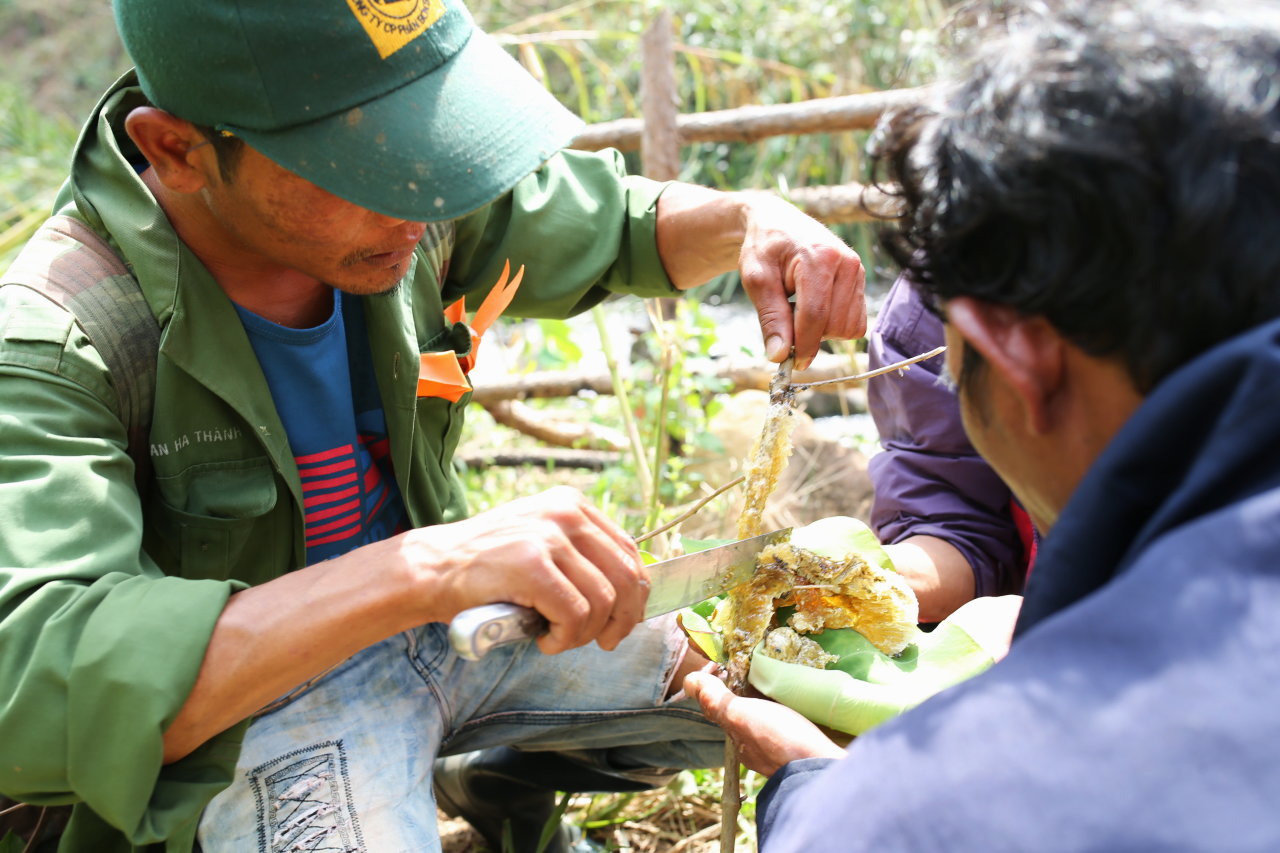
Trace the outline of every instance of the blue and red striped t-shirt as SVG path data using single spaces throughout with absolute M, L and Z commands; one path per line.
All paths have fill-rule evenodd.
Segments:
M 345 295 L 334 300 L 333 314 L 319 326 L 303 329 L 283 327 L 236 306 L 264 373 L 289 441 L 302 480 L 308 565 L 404 530 L 406 514 L 391 468 L 386 424 L 370 359 L 368 341 L 359 300 Z

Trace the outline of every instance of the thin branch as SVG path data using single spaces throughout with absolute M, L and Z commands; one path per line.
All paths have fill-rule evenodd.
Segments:
M 35 849 L 40 839 L 40 835 L 49 813 L 49 807 L 41 807 L 37 821 L 30 837 L 23 849 L 22 853 L 32 853 Z
M 797 392 L 817 387 L 845 383 L 857 382 L 907 368 L 914 364 L 939 355 L 946 351 L 947 346 L 940 346 L 932 350 L 892 364 L 867 372 L 857 375 L 792 385 L 791 389 Z
M 610 337 L 601 307 L 597 305 L 592 308 L 591 312 L 597 328 L 615 396 L 619 403 L 621 416 L 631 444 L 631 449 L 639 476 L 643 499 L 647 507 L 651 499 L 652 480 L 640 435 L 633 416 L 629 400 L 618 362 L 614 356 Z
M 636 537 L 634 541 L 638 544 L 648 540 L 676 526 L 696 514 L 703 506 L 730 489 L 745 481 L 745 475 L 741 475 L 699 500 L 694 506 L 671 521 L 653 530 Z

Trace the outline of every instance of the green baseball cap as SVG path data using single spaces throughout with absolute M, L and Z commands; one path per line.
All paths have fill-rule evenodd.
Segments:
M 461 0 L 113 0 L 117 24 L 147 97 L 158 107 L 184 119 L 232 133 L 280 165 L 341 198 L 382 214 L 420 222 L 456 218 L 493 201 L 570 141 L 583 124 L 474 23 Z

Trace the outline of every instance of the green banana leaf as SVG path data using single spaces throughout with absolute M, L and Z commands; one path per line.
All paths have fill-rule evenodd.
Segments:
M 827 651 L 840 657 L 823 670 L 779 661 L 762 654 L 759 647 L 753 655 L 747 681 L 761 693 L 797 711 L 815 723 L 856 736 L 918 704 L 942 690 L 978 674 L 992 665 L 993 658 L 961 628 L 945 620 L 931 632 L 921 632 L 917 641 L 895 658 L 884 655 L 853 629 L 836 629 L 808 635 Z
M 708 618 L 715 605 L 715 599 L 710 599 L 690 608 L 683 609 L 677 613 L 676 620 L 689 639 L 706 658 L 721 664 L 725 663 L 725 658 L 722 633 L 710 624 Z
M 747 680 L 761 693 L 792 708 L 814 722 L 855 736 L 918 704 L 938 692 L 987 669 L 994 660 L 960 627 L 945 620 L 931 632 L 919 632 L 915 641 L 896 657 L 886 656 L 854 629 L 835 629 L 807 635 L 838 659 L 823 669 L 782 662 L 764 655 L 757 646 Z M 861 520 L 841 516 L 822 519 L 794 530 L 790 538 L 791 544 L 836 561 L 855 553 L 886 570 L 895 570 L 891 560 L 872 531 Z M 710 659 L 724 664 L 723 636 L 713 617 L 723 594 L 680 611 L 676 618 L 692 643 Z M 686 553 L 721 544 L 726 540 L 685 542 Z M 789 615 L 786 609 L 779 612 L 779 622 L 784 623 Z

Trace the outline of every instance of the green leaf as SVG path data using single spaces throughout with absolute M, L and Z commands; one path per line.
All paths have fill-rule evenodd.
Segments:
M 690 554 L 716 547 L 729 544 L 737 540 L 716 538 L 710 539 L 696 539 L 680 536 L 680 544 L 684 554 Z
M 559 829 L 573 794 L 565 791 L 561 796 L 554 810 L 543 826 L 536 848 L 536 853 L 542 853 L 547 850 Z M 504 848 L 506 844 L 505 832 L 511 828 L 507 822 L 504 826 Z
M 693 608 L 686 608 L 677 613 L 677 623 L 693 643 L 708 659 L 721 663 L 725 662 L 722 634 L 709 623 L 707 619 Z M 709 602 L 704 602 L 694 607 L 701 607 Z
M 711 621 L 713 615 L 716 611 L 720 604 L 726 597 L 728 593 L 724 593 L 705 600 L 694 605 L 690 609 L 706 620 Z
M 897 657 L 885 656 L 853 629 L 830 630 L 809 636 L 840 659 L 825 670 L 775 660 L 757 652 L 753 655 L 748 680 L 757 690 L 820 724 L 856 736 L 922 702 L 937 693 L 987 669 L 994 662 L 988 653 L 960 627 L 945 620 L 929 633 L 921 632 L 917 641 Z
M 24 843 L 22 839 L 12 831 L 5 833 L 4 838 L 0 838 L 0 853 L 23 853 L 24 847 Z

